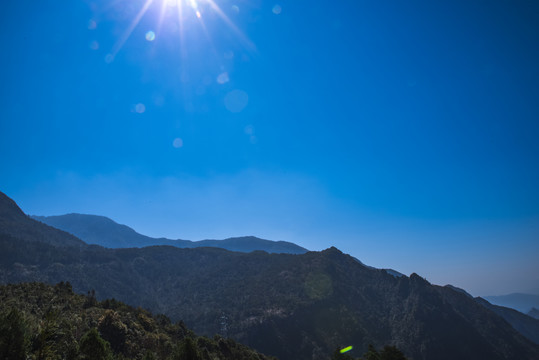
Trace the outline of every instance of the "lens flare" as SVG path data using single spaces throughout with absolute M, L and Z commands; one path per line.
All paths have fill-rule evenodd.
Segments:
M 143 103 L 139 103 L 135 105 L 135 111 L 140 114 L 144 113 L 146 110 L 146 108 L 144 104 Z
M 173 147 L 176 148 L 181 148 L 183 145 L 183 140 L 180 138 L 175 138 L 173 141 Z
M 88 23 L 88 29 L 91 30 L 95 30 L 97 28 L 97 24 L 95 20 L 91 19 L 90 19 Z
M 146 33 L 145 37 L 147 41 L 151 41 L 155 40 L 155 36 L 156 36 L 154 32 L 150 30 Z
M 277 15 L 281 13 L 282 11 L 282 9 L 280 5 L 277 4 L 273 7 L 272 12 Z
M 228 72 L 222 72 L 217 78 L 217 82 L 220 84 L 224 84 L 230 81 L 229 77 Z
M 225 96 L 224 101 L 225 106 L 227 110 L 233 113 L 238 113 L 244 110 L 248 103 L 248 94 L 244 91 L 236 89 L 230 92 Z
M 216 15 L 240 40 L 248 51 L 256 51 L 255 46 L 230 19 L 216 2 L 216 0 L 144 0 L 132 21 L 113 46 L 106 60 L 107 63 L 111 63 L 122 48 L 144 16 L 154 4 L 160 5 L 158 20 L 155 29 L 145 32 L 145 39 L 150 42 L 156 40 L 164 22 L 171 19 L 166 14 L 172 11 L 177 13 L 176 19 L 180 34 L 180 46 L 182 54 L 185 54 L 184 47 L 184 43 L 185 29 L 186 25 L 193 26 L 191 19 L 197 19 L 199 24 L 207 36 L 210 43 L 213 43 L 206 28 L 205 22 L 217 17 L 208 15 L 211 13 Z M 88 28 L 92 30 L 97 27 L 97 22 L 93 19 L 89 21 Z M 239 8 L 236 4 L 231 6 L 234 13 L 239 13 Z M 280 13 L 280 6 L 276 4 L 273 9 L 274 13 Z M 117 3 L 127 3 L 129 0 L 117 0 Z

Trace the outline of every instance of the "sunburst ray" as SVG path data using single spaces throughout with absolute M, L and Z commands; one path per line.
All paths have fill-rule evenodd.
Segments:
M 131 23 L 126 31 L 122 35 L 120 39 L 114 45 L 110 54 L 110 60 L 113 60 L 119 51 L 123 46 L 129 37 L 144 15 L 154 0 L 146 0 L 143 6 Z

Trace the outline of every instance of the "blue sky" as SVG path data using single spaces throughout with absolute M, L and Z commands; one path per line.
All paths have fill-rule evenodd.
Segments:
M 321 1 L 214 0 L 218 10 L 207 1 L 181 2 L 181 22 L 176 1 L 153 0 L 135 25 L 146 0 L 38 1 L 23 0 L 3 5 L 0 26 L 3 50 L 0 59 L 0 190 L 15 199 L 27 214 L 50 215 L 77 212 L 105 215 L 146 235 L 197 240 L 245 235 L 291 241 L 317 251 L 333 245 L 371 265 L 421 274 L 434 283 L 459 285 L 475 295 L 494 295 L 518 291 L 539 293 L 539 5 L 534 1 Z

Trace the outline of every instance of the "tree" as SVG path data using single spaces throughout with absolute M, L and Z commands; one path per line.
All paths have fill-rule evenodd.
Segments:
M 372 344 L 369 344 L 368 346 L 368 350 L 363 356 L 364 360 L 381 360 L 380 355 L 377 350 L 376 350 Z
M 109 342 L 111 347 L 114 352 L 118 353 L 124 351 L 127 334 L 128 330 L 126 325 L 122 321 L 120 315 L 115 311 L 111 310 L 107 310 L 103 316 L 99 319 L 98 328 L 99 332 L 104 339 Z
M 26 322 L 22 314 L 16 309 L 12 309 L 9 313 L 0 317 L 0 358 L 3 359 L 21 360 L 26 358 L 28 347 L 30 342 L 28 330 Z
M 45 316 L 40 327 L 41 329 L 34 341 L 33 347 L 37 353 L 37 360 L 45 359 L 47 360 L 62 359 L 73 359 L 77 357 L 78 351 L 78 343 L 73 335 L 71 325 L 69 324 L 69 320 L 60 318 L 57 312 L 50 311 Z
M 407 360 L 403 353 L 397 348 L 394 346 L 388 346 L 386 345 L 380 353 L 380 360 Z
M 156 358 L 153 352 L 149 351 L 148 350 L 144 356 L 143 360 L 156 360 Z
M 61 359 L 61 356 L 57 353 L 56 344 L 59 343 L 58 339 L 61 334 L 59 334 L 60 332 L 57 320 L 57 314 L 52 312 L 48 312 L 45 316 L 41 330 L 37 337 L 34 345 L 37 349 L 37 357 L 39 360 L 44 359 L 53 360 L 57 359 Z
M 112 353 L 110 349 L 110 344 L 101 338 L 96 328 L 92 328 L 81 338 L 80 347 L 80 352 L 82 359 L 89 360 L 112 360 Z
M 201 360 L 201 356 L 195 343 L 191 337 L 185 337 L 177 347 L 173 355 L 173 360 Z
M 88 308 L 96 306 L 98 302 L 97 301 L 94 288 L 90 291 L 88 291 L 87 296 L 85 302 L 83 306 L 84 308 Z

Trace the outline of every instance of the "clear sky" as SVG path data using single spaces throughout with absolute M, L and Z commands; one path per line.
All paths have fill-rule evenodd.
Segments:
M 334 246 L 372 266 L 393 268 L 407 274 L 417 272 L 435 284 L 461 286 L 474 295 L 495 295 L 513 292 L 539 293 L 539 9 L 538 1 L 220 0 L 20 0 L 3 3 L 0 13 L 0 190 L 17 201 L 25 212 L 38 215 L 54 215 L 75 212 L 105 215 L 146 235 L 196 240 L 246 235 L 293 242 L 315 251 Z

